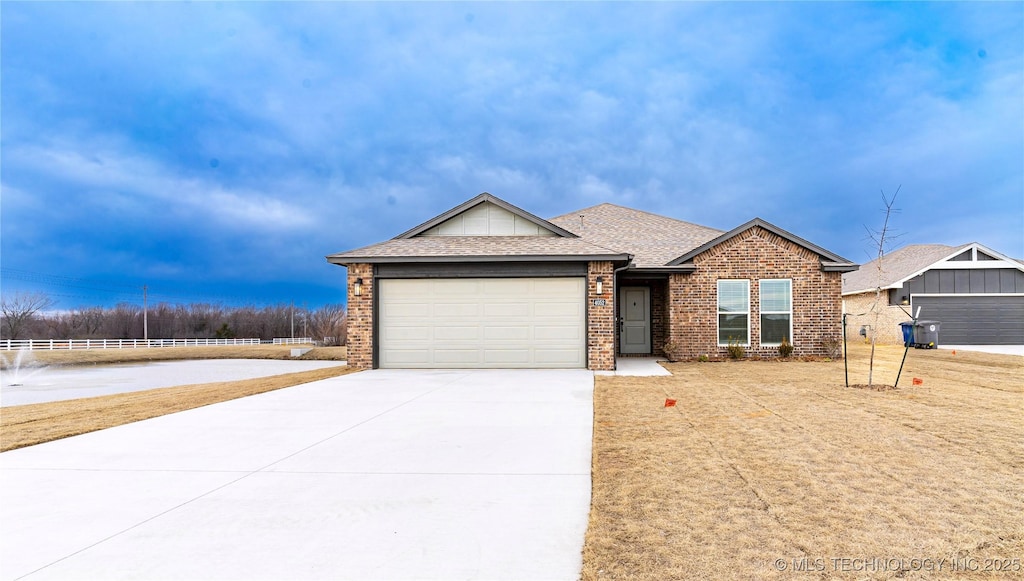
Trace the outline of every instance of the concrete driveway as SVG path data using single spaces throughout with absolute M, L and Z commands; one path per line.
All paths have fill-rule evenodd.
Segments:
M 379 371 L 355 374 L 227 402 L 89 434 L 0 454 L 0 577 L 10 579 L 577 579 L 590 499 L 593 374 L 583 370 Z

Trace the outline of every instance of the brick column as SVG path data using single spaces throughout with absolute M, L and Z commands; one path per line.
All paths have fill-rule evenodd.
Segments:
M 374 289 L 373 266 L 369 264 L 352 264 L 348 266 L 347 294 L 348 300 L 347 323 L 347 361 L 349 366 L 358 369 L 371 369 L 373 365 L 373 307 Z M 362 278 L 361 292 L 359 297 L 354 294 L 355 280 Z
M 613 275 L 614 267 L 611 261 L 588 262 L 587 291 L 587 334 L 588 366 L 589 370 L 615 370 L 615 288 Z M 597 276 L 603 279 L 603 291 L 601 295 L 597 294 Z M 595 299 L 604 299 L 604 307 L 595 305 Z

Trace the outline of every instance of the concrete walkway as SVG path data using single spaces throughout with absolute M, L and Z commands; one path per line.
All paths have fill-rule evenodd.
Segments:
M 970 351 L 981 352 L 995 354 L 1000 354 L 1024 356 L 1024 345 L 940 345 L 939 349 L 947 350 Z
M 668 376 L 672 375 L 669 371 L 659 364 L 658 361 L 664 361 L 664 358 L 652 357 L 621 357 L 616 359 L 616 365 L 617 369 L 614 371 L 596 371 L 595 375 L 624 376 Z
M 589 511 L 593 375 L 583 370 L 503 371 L 379 371 L 365 372 L 245 398 L 0 454 L 0 578 L 16 579 L 578 579 L 581 551 Z

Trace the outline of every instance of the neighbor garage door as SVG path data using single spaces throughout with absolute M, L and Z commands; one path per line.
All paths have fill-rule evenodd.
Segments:
M 525 278 L 383 279 L 379 287 L 379 366 L 383 368 L 581 368 L 586 366 L 585 297 L 585 279 L 581 277 L 567 278 Z
M 914 295 L 912 299 L 912 308 L 921 307 L 920 318 L 924 320 L 936 320 L 940 322 L 939 343 L 949 345 L 1017 345 L 1024 344 L 1024 296 L 945 296 L 939 297 Z

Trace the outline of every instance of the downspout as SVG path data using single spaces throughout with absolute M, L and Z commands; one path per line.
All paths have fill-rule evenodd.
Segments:
M 633 255 L 628 255 L 626 265 L 613 270 L 612 283 L 612 299 L 614 311 L 613 351 L 614 366 L 617 371 L 617 353 L 619 345 L 619 336 L 620 330 L 619 311 L 617 303 L 618 273 L 631 267 L 631 263 L 634 257 Z

